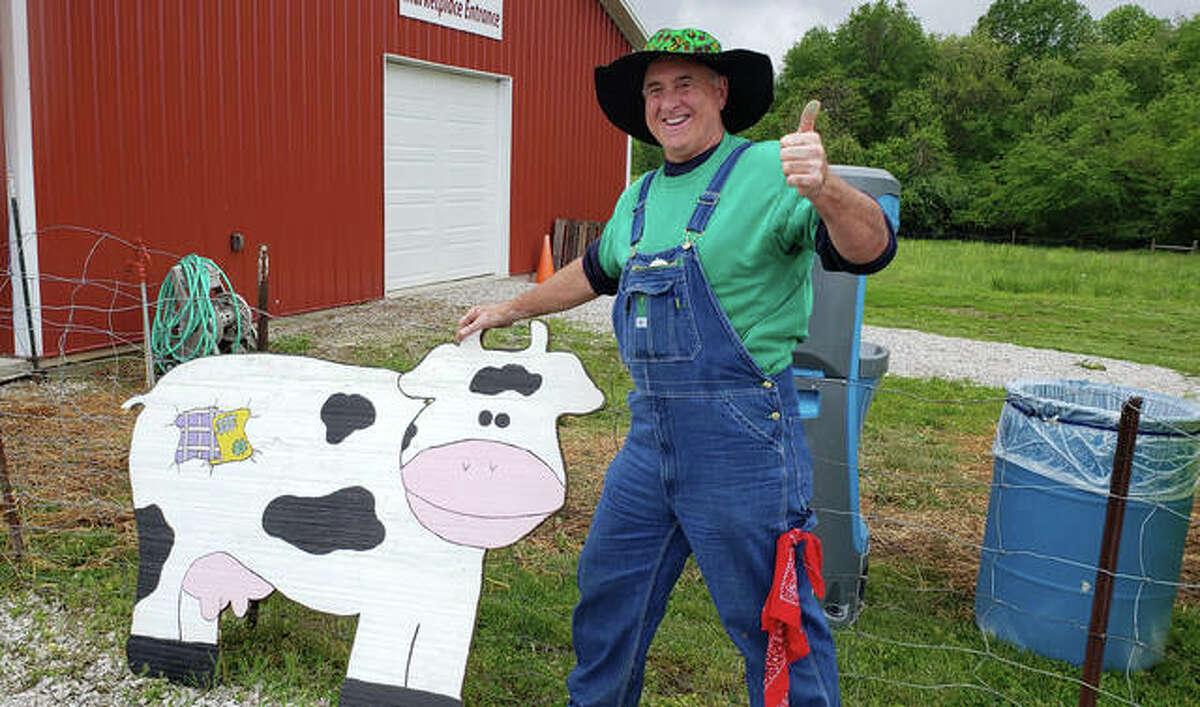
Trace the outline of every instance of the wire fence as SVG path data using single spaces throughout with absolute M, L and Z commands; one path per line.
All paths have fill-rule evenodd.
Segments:
M 917 429 L 882 412 L 900 405 L 931 421 L 961 411 L 995 418 L 1005 405 L 1005 396 L 938 398 L 916 392 L 899 379 L 823 382 L 858 387 L 874 396 L 857 468 L 861 507 L 816 507 L 818 517 L 861 517 L 871 536 L 860 577 L 862 596 L 855 620 L 836 629 L 844 700 L 848 704 L 1060 704 L 1082 687 L 1078 666 L 1014 647 L 994 633 L 1036 627 L 1051 648 L 1086 639 L 1087 625 L 1074 611 L 1091 605 L 1091 586 L 1070 586 L 1063 577 L 1097 574 L 1097 563 L 1063 550 L 1099 538 L 1103 527 L 1080 524 L 1073 537 L 1046 537 L 1026 545 L 1022 528 L 1000 527 L 998 539 L 988 533 L 1014 495 L 1042 497 L 1050 515 L 1071 514 L 1081 490 L 1065 482 L 1001 474 L 991 454 L 991 435 L 955 432 L 953 419 Z M 62 303 L 43 299 L 44 330 L 52 331 L 36 371 L 19 370 L 0 387 L 1 472 L 0 604 L 13 615 L 61 593 L 107 591 L 92 600 L 130 610 L 137 571 L 137 536 L 126 464 L 135 415 L 121 410 L 122 401 L 145 390 L 141 290 L 136 268 L 113 265 L 145 257 L 172 264 L 183 257 L 90 229 L 45 229 L 73 240 L 84 256 L 76 274 L 46 273 L 29 287 L 68 294 Z M 1200 518 L 1193 497 L 1165 500 L 1130 494 L 1114 612 L 1132 617 L 1109 625 L 1109 648 L 1129 660 L 1105 674 L 1099 694 L 1101 704 L 1186 704 L 1200 694 Z M 272 321 L 273 350 L 407 370 L 432 346 L 449 340 L 457 313 L 439 305 L 433 294 L 412 294 L 338 310 Z M 619 405 L 629 384 L 608 338 L 591 336 L 599 353 L 585 361 L 611 405 L 602 422 L 570 426 L 561 433 L 570 479 L 567 507 L 485 572 L 484 589 L 511 589 L 525 567 L 535 574 L 551 574 L 549 555 L 573 555 L 582 542 L 607 463 L 620 447 L 628 418 Z M 673 604 L 648 668 L 647 704 L 743 704 L 739 659 L 712 613 L 698 617 Z M 466 704 L 558 704 L 561 691 L 543 700 L 521 692 L 525 684 L 560 685 L 573 660 L 568 646 L 550 644 L 529 629 L 496 621 L 477 628 L 475 652 L 498 646 L 527 646 L 524 662 L 473 662 L 467 676 Z M 1194 430 L 1150 414 L 1143 417 L 1170 430 L 1178 467 L 1191 469 L 1194 493 L 1200 441 Z M 571 593 L 547 595 L 540 610 L 558 617 L 558 631 L 569 631 Z M 222 650 L 236 655 L 255 640 L 251 629 L 222 636 Z M 25 677 L 0 681 L 0 696 L 30 690 L 36 671 L 25 665 Z M 0 336 L 21 338 L 23 312 L 0 314 Z M 996 591 L 996 571 L 1017 575 L 1023 589 Z M 94 644 L 118 654 L 125 638 L 117 630 Z M 1177 547 L 1162 547 L 1161 527 L 1182 529 Z M 816 463 L 856 472 L 812 445 Z M 680 584 L 694 583 L 696 596 L 707 596 L 691 568 Z M 95 254 L 107 250 L 125 255 L 98 266 Z M 152 321 L 159 282 L 150 282 L 148 307 Z M 95 573 L 124 578 L 124 583 L 94 584 Z M 13 281 L 9 276 L 0 291 L 12 303 Z M 116 680 L 120 667 L 90 680 Z M 516 612 L 528 609 L 528 600 L 513 598 Z M 71 342 L 85 342 L 88 352 L 73 351 Z

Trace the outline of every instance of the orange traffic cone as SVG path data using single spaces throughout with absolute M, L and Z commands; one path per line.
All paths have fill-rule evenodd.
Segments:
M 549 279 L 555 273 L 553 262 L 551 248 L 550 236 L 547 233 L 544 238 L 541 254 L 536 273 L 536 282 L 539 284 Z

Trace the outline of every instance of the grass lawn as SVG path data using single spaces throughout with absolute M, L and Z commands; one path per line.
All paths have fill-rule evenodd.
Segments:
M 1158 251 L 1103 252 L 952 241 L 902 240 L 896 260 L 884 271 L 870 278 L 866 291 L 865 320 L 867 324 L 1082 353 L 1168 367 L 1189 375 L 1200 375 L 1200 256 Z
M 887 377 L 880 384 L 866 422 L 861 447 L 863 511 L 869 516 L 872 542 L 864 608 L 854 625 L 837 633 L 844 699 L 847 705 L 1059 705 L 1076 701 L 1079 669 L 985 640 L 973 623 L 973 590 L 991 477 L 990 449 L 1003 391 L 960 383 Z M 867 323 L 1127 358 L 1200 373 L 1191 351 L 1200 343 L 1200 314 L 1195 306 L 1200 259 L 1168 254 L 1093 254 L 952 243 L 903 242 L 900 260 L 868 285 Z M 569 618 L 576 598 L 575 563 L 608 462 L 618 449 L 629 418 L 624 399 L 630 380 L 617 361 L 613 340 L 553 319 L 551 347 L 577 353 L 610 403 L 599 413 L 560 421 L 560 432 L 570 478 L 566 506 L 520 543 L 487 554 L 475 637 L 464 689 L 467 706 L 561 705 L 563 682 L 573 663 Z M 5 439 L 19 488 L 63 503 L 29 502 L 25 522 L 54 530 L 30 535 L 33 563 L 0 562 L 0 596 L 20 601 L 31 593 L 77 621 L 80 631 L 118 652 L 126 634 L 137 569 L 132 525 L 123 455 L 129 431 L 107 423 L 133 424 L 113 408 L 125 393 L 113 383 L 94 396 L 76 395 L 81 420 L 92 413 L 110 436 L 100 455 L 62 434 L 76 423 L 47 403 L 31 401 L 17 411 L 5 401 Z M 337 697 L 356 620 L 317 614 L 277 595 L 262 604 L 256 627 L 226 614 L 222 621 L 221 681 L 273 703 L 310 704 Z M 740 658 L 726 639 L 697 570 L 689 563 L 650 651 L 643 705 L 682 706 L 745 705 Z M 1200 548 L 1200 526 L 1193 525 L 1184 557 L 1183 589 L 1176 604 L 1165 659 L 1150 671 L 1104 675 L 1102 704 L 1188 705 L 1200 694 Z M 452 330 L 448 320 L 443 328 L 395 331 L 394 337 L 335 351 L 322 349 L 318 337 L 280 336 L 276 350 L 406 370 Z M 1104 310 L 1105 288 L 1066 287 L 1069 271 L 1127 284 Z M 36 447 L 56 435 L 65 439 L 63 448 L 44 451 L 54 475 L 41 482 L 19 475 L 42 454 Z M 122 699 L 156 704 L 175 689 L 153 680 Z M 78 660 L 52 663 L 29 678 L 84 673 L 86 665 Z M 522 342 L 527 328 L 489 333 L 489 345 L 512 346 Z M 102 499 L 111 504 L 83 514 L 77 499 Z M 35 426 L 39 415 L 58 415 L 50 436 Z M 1156 296 L 1149 280 L 1167 278 Z M 1024 271 L 1033 285 L 1019 286 Z M 136 387 L 136 364 L 128 373 Z

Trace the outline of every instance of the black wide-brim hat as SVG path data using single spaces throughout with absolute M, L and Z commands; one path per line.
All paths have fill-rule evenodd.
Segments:
M 662 29 L 647 39 L 646 49 L 623 56 L 609 64 L 595 68 L 595 83 L 597 99 L 607 118 L 618 128 L 641 141 L 654 145 L 659 144 L 645 123 L 645 104 L 642 92 L 645 71 L 652 61 L 664 58 L 686 59 L 707 65 L 728 79 L 728 93 L 726 103 L 721 115 L 726 131 L 735 133 L 754 125 L 769 109 L 773 101 L 773 70 L 769 57 L 761 53 L 744 49 L 722 50 L 719 41 L 702 30 L 688 28 L 680 30 Z

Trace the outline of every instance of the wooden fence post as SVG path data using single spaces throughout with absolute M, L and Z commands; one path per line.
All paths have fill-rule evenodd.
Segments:
M 25 555 L 25 549 L 21 529 L 21 521 L 17 511 L 15 497 L 9 474 L 2 433 L 0 433 L 0 513 L 4 518 L 7 525 L 14 556 L 18 561 Z
M 258 284 L 257 299 L 258 305 L 257 350 L 262 353 L 269 350 L 268 328 L 270 316 L 268 312 L 269 300 L 269 259 L 268 248 L 267 244 L 262 244 L 259 249 L 258 272 Z

